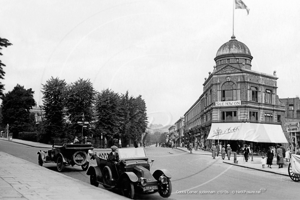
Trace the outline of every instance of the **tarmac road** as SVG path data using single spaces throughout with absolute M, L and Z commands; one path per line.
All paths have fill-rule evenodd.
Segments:
M 176 149 L 153 147 L 146 147 L 146 152 L 148 157 L 155 160 L 152 166 L 152 170 L 164 168 L 168 170 L 172 176 L 173 191 L 172 195 L 169 199 L 246 199 L 297 199 L 299 183 L 292 182 L 290 178 L 284 174 L 279 173 L 286 172 L 287 168 L 281 169 L 280 170 L 273 167 L 273 173 L 266 173 L 266 171 L 261 171 L 261 166 L 257 162 L 259 158 L 255 158 L 253 162 L 244 163 L 245 166 L 254 166 L 258 170 L 254 170 L 226 164 L 225 162 L 233 163 L 230 161 L 223 161 L 220 157 L 212 160 L 211 153 L 202 151 L 195 151 L 192 155 L 183 150 Z M 0 139 L 0 152 L 3 148 L 8 151 L 13 151 L 15 155 L 21 155 L 24 159 L 27 158 L 33 163 L 37 163 L 36 151 L 41 148 L 26 147 L 22 148 L 23 145 L 14 147 L 10 142 L 4 141 L 10 146 L 4 146 Z M 63 173 L 67 175 L 76 174 L 76 179 L 88 182 L 88 178 L 81 169 L 71 169 Z M 162 199 L 157 193 L 150 195 L 144 195 L 138 196 L 138 199 Z M 248 192 L 259 192 L 256 194 L 245 194 Z M 240 159 L 240 166 L 243 165 Z M 234 195 L 232 192 L 239 193 Z M 276 171 L 279 174 L 274 174 Z

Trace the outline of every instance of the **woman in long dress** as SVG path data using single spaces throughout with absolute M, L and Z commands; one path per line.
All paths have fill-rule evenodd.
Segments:
M 272 149 L 272 147 L 269 147 L 267 154 L 267 164 L 269 168 L 271 168 L 273 160 L 274 155 Z
M 282 149 L 278 144 L 276 152 L 277 154 L 277 163 L 279 167 L 279 168 L 283 168 L 283 161 L 284 163 L 283 158 L 283 150 Z

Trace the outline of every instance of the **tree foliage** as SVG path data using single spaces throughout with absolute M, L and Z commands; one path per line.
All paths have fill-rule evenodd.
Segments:
M 32 109 L 32 107 L 36 105 L 35 101 L 33 97 L 34 92 L 30 89 L 26 89 L 18 84 L 12 91 L 7 93 L 3 95 L 2 99 L 3 99 L 1 107 L 3 117 L 2 122 L 4 125 L 9 124 L 10 128 L 10 130 L 13 134 L 13 137 L 17 137 L 18 133 L 22 131 L 32 131 L 33 127 L 32 128 L 33 121 L 32 123 L 33 118 L 30 114 L 30 109 Z
M 12 45 L 7 39 L 3 38 L 0 37 L 0 56 L 4 55 L 2 53 L 2 51 L 1 53 L 3 47 L 7 48 L 8 46 Z M 2 62 L 0 59 L 0 79 L 4 79 L 5 73 L 4 69 L 2 68 L 6 66 L 3 62 L 2 64 Z M 4 84 L 3 85 L 1 81 L 0 84 L 0 94 L 1 98 L 3 96 Z
M 121 98 L 119 94 L 112 91 L 108 89 L 106 89 L 96 95 L 95 107 L 97 119 L 96 123 L 96 127 L 98 136 L 101 134 L 105 137 L 111 142 L 112 138 L 119 134 L 119 128 L 122 114 L 120 108 Z
M 45 120 L 44 121 L 44 129 L 46 133 L 46 137 L 45 139 L 49 141 L 52 137 L 59 137 L 63 135 L 64 123 L 64 102 L 65 96 L 66 84 L 65 80 L 60 80 L 59 78 L 55 78 L 51 77 L 51 79 L 46 82 L 47 83 L 43 85 L 42 91 L 43 95 L 43 107 Z
M 66 95 L 65 102 L 66 110 L 69 120 L 71 121 L 72 127 L 75 133 L 81 132 L 81 126 L 76 123 L 80 121 L 84 121 L 91 122 L 93 119 L 94 114 L 93 113 L 93 108 L 95 96 L 95 92 L 92 83 L 88 80 L 79 79 L 79 80 L 66 86 Z

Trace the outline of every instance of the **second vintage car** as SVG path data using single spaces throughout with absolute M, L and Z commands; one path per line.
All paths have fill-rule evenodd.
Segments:
M 44 163 L 56 163 L 57 167 L 57 169 L 59 172 L 63 171 L 64 167 L 69 165 L 73 166 L 76 165 L 81 166 L 82 170 L 87 170 L 89 166 L 88 153 L 89 151 L 93 149 L 92 144 L 76 144 L 71 143 L 67 144 L 62 145 L 64 146 L 59 147 L 55 147 L 53 146 L 51 150 L 45 151 L 41 150 L 37 153 L 38 155 L 38 163 L 41 167 Z
M 151 175 L 150 169 L 150 165 L 153 161 L 149 161 L 145 154 L 144 148 L 120 148 L 116 152 L 96 154 L 96 153 L 91 157 L 97 160 L 97 166 L 90 166 L 87 173 L 90 177 L 90 183 L 95 186 L 101 184 L 107 189 L 116 189 L 122 192 L 123 195 L 129 198 L 133 199 L 136 193 L 149 194 L 157 192 L 163 197 L 166 198 L 170 196 L 172 192 L 171 176 L 167 172 L 166 170 L 157 170 Z

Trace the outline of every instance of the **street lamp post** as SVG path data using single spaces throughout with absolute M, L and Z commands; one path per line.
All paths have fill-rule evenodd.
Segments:
M 85 117 L 83 112 L 82 117 L 82 121 L 78 121 L 77 123 L 82 126 L 82 142 L 84 137 L 83 136 L 83 129 L 85 126 L 86 128 L 89 123 L 90 122 L 85 121 Z

